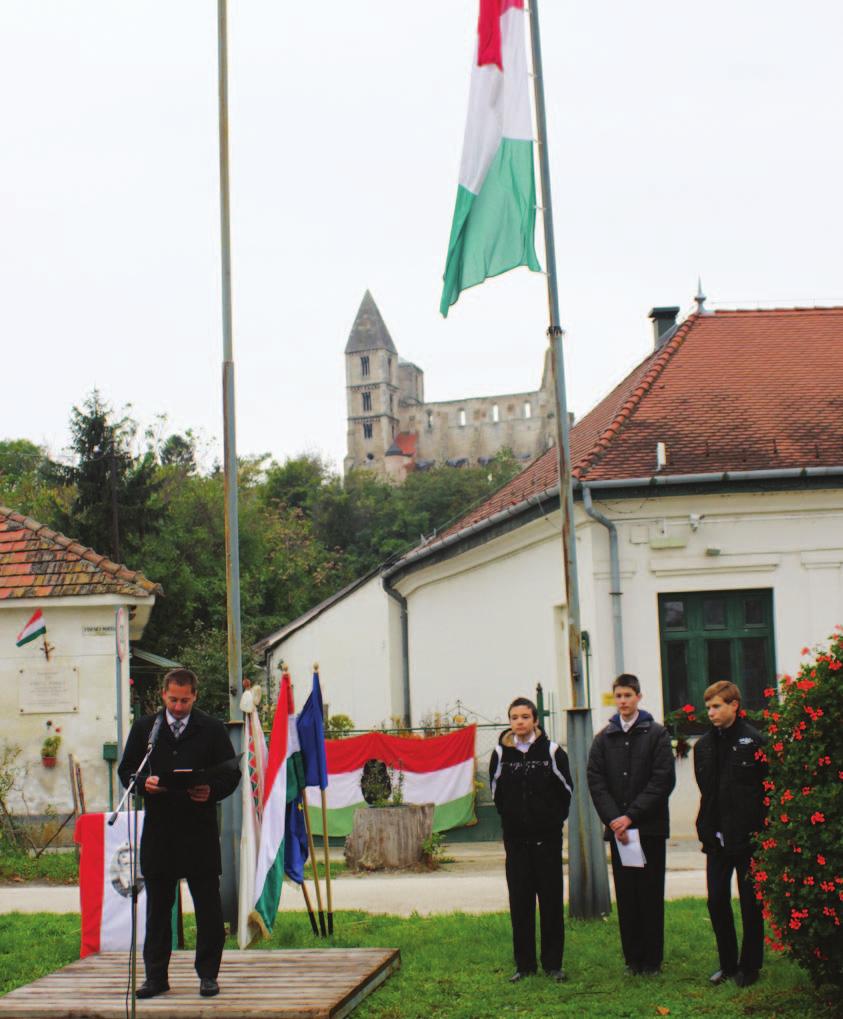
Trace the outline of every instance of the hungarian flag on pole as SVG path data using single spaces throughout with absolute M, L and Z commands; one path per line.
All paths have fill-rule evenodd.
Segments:
M 480 0 L 476 57 L 472 71 L 467 119 L 457 197 L 447 257 L 440 311 L 445 318 L 462 291 L 523 264 L 540 272 L 534 241 L 536 206 L 532 122 L 526 54 L 524 0 Z
M 284 673 L 272 729 L 264 786 L 261 832 L 256 871 L 254 908 L 251 917 L 260 927 L 266 937 L 271 933 L 277 913 L 285 868 L 285 844 L 287 836 L 287 807 L 301 792 L 303 785 L 303 775 L 291 685 L 289 675 Z
M 435 805 L 433 831 L 439 831 L 476 823 L 474 808 L 475 746 L 476 726 L 472 725 L 448 734 L 425 739 L 399 737 L 377 732 L 345 739 L 325 741 L 328 769 L 327 804 L 328 834 L 332 836 L 348 835 L 352 832 L 354 811 L 367 807 L 362 786 L 365 768 L 385 765 L 391 773 L 389 777 L 393 786 L 403 779 L 403 800 L 407 803 Z M 322 834 L 320 790 L 309 787 L 307 793 L 312 832 Z
M 40 636 L 46 634 L 46 625 L 42 611 L 38 608 L 17 636 L 16 646 L 20 647 L 36 639 Z

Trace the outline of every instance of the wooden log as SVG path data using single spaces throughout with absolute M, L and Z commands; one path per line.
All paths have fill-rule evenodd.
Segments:
M 347 837 L 345 847 L 345 859 L 349 868 L 355 870 L 405 869 L 418 867 L 423 861 L 422 843 L 432 834 L 434 804 L 405 804 L 397 806 L 360 809 L 355 812 L 352 833 Z

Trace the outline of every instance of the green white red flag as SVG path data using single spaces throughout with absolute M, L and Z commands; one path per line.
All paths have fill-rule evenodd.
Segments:
M 328 831 L 329 836 L 349 835 L 352 829 L 354 811 L 367 808 L 362 785 L 365 768 L 373 762 L 383 762 L 389 770 L 392 783 L 402 782 L 403 802 L 434 805 L 433 831 L 440 831 L 475 823 L 475 748 L 476 726 L 472 725 L 448 734 L 424 739 L 401 737 L 375 732 L 345 739 L 325 741 L 328 770 L 328 785 L 326 791 Z M 308 809 L 313 833 L 322 833 L 321 800 L 319 789 L 307 787 Z
M 304 777 L 294 710 L 293 694 L 289 674 L 283 674 L 272 730 L 264 783 L 260 838 L 255 877 L 254 905 L 250 918 L 258 925 L 265 936 L 269 935 L 272 931 L 279 904 L 285 866 L 286 812 L 288 803 L 297 797 L 303 789 Z
M 46 623 L 42 611 L 38 608 L 17 636 L 16 642 L 16 646 L 20 647 L 36 639 L 40 636 L 46 634 Z
M 534 241 L 536 206 L 532 122 L 526 52 L 524 0 L 480 0 L 478 31 L 457 196 L 439 310 L 445 317 L 463 290 L 522 265 L 540 272 Z

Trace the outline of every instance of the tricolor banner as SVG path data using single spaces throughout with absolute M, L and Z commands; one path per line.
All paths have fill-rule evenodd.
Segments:
M 23 646 L 36 639 L 40 636 L 46 634 L 46 624 L 42 610 L 38 609 L 31 617 L 24 627 L 17 636 L 16 643 L 17 648 Z
M 327 802 L 328 836 L 346 836 L 352 832 L 354 811 L 367 807 L 362 786 L 365 769 L 385 765 L 392 773 L 392 781 L 397 782 L 403 777 L 403 800 L 407 803 L 435 805 L 433 831 L 440 831 L 476 823 L 474 808 L 475 748 L 476 726 L 472 725 L 449 734 L 423 739 L 401 737 L 375 732 L 345 739 L 325 741 L 328 770 Z M 322 835 L 321 800 L 319 789 L 308 787 L 307 798 L 312 831 Z
M 131 847 L 135 845 L 134 816 L 131 812 L 121 812 L 113 826 L 106 824 L 106 815 L 99 813 L 82 814 L 76 821 L 74 838 L 80 847 L 79 883 L 81 906 L 81 959 L 90 954 L 111 951 L 127 951 L 131 946 Z M 138 901 L 138 946 L 142 945 L 145 937 L 146 898 L 141 877 L 139 881 L 141 889 Z M 138 814 L 137 835 L 138 845 L 142 833 L 144 814 L 141 810 Z
M 285 869 L 285 851 L 287 838 L 297 838 L 297 833 L 287 831 L 288 804 L 292 804 L 303 788 L 303 773 L 294 708 L 292 688 L 289 675 L 284 673 L 272 729 L 264 785 L 260 842 L 256 866 L 254 904 L 251 917 L 267 937 L 272 931 L 278 908 Z
M 540 272 L 534 241 L 536 206 L 532 122 L 526 54 L 524 0 L 480 0 L 478 38 L 472 75 L 457 198 L 448 249 L 440 311 L 445 317 L 463 290 L 522 265 Z

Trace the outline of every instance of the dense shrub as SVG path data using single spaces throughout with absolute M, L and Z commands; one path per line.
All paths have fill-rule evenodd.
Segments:
M 843 771 L 843 628 L 838 627 L 827 649 L 802 650 L 810 658 L 802 666 L 797 677 L 783 676 L 779 690 L 767 689 L 768 707 L 764 712 L 770 739 L 765 750 L 770 769 L 765 785 L 768 813 L 753 864 L 756 893 L 764 905 L 764 915 L 773 934 L 767 940 L 772 950 L 787 952 L 819 982 L 843 983 L 843 892 L 841 784 Z

